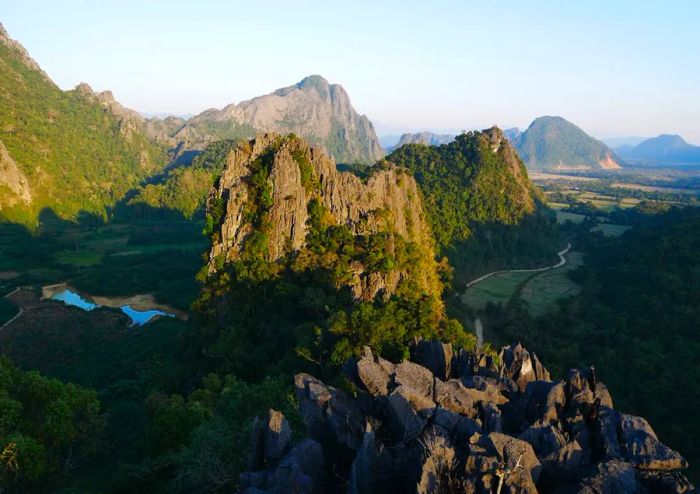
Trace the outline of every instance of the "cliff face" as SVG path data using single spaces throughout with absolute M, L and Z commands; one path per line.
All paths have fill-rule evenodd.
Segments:
M 348 361 L 343 370 L 357 388 L 355 397 L 306 374 L 296 374 L 294 382 L 307 437 L 292 446 L 289 424 L 282 414 L 272 411 L 255 425 L 249 470 L 240 476 L 241 492 L 343 492 L 363 494 L 376 492 L 457 493 L 541 493 L 618 494 L 684 493 L 697 492 L 681 471 L 688 466 L 684 457 L 661 443 L 645 418 L 615 411 L 609 389 L 597 379 L 594 369 L 570 369 L 565 378 L 555 383 L 536 355 L 518 345 L 502 348 L 498 363 L 490 356 L 458 350 L 437 340 L 416 342 L 411 359 L 396 364 L 375 355 L 366 347 L 361 358 Z
M 242 143 L 229 154 L 226 166 L 217 185 L 210 194 L 207 207 L 210 214 L 216 203 L 223 204 L 223 215 L 216 228 L 210 254 L 209 269 L 214 272 L 217 260 L 223 257 L 228 262 L 236 259 L 241 253 L 254 228 L 246 218 L 251 206 L 253 170 L 264 160 L 268 171 L 267 183 L 271 192 L 271 200 L 267 215 L 268 260 L 274 262 L 286 255 L 304 248 L 310 227 L 309 202 L 316 198 L 330 216 L 334 224 L 346 226 L 353 235 L 389 234 L 388 250 L 393 251 L 396 236 L 417 246 L 423 251 L 422 259 L 431 266 L 418 276 L 418 285 L 426 289 L 436 284 L 431 235 L 426 220 L 417 184 L 404 170 L 391 166 L 373 172 L 366 181 L 351 173 L 338 171 L 333 161 L 320 150 L 293 136 L 283 137 L 276 134 L 262 134 L 250 141 Z M 363 265 L 355 264 L 353 268 L 353 288 L 358 298 L 371 299 L 381 290 L 387 295 L 393 292 L 407 273 L 397 270 L 381 273 L 367 273 Z
M 316 146 L 320 147 L 337 162 L 371 164 L 382 157 L 383 153 L 373 126 L 367 117 L 356 112 L 347 93 L 340 85 L 330 83 L 320 76 L 309 76 L 297 84 L 279 89 L 273 93 L 236 104 L 231 104 L 220 110 L 208 110 L 192 118 L 172 136 L 181 144 L 182 150 L 191 149 L 201 150 L 209 143 L 219 139 L 251 138 L 258 132 L 295 133 Z

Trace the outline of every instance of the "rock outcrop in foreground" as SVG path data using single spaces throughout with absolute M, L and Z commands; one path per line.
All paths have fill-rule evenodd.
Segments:
M 275 410 L 255 426 L 250 470 L 241 475 L 241 492 L 346 492 L 358 494 L 380 492 L 457 493 L 572 493 L 601 494 L 697 492 L 681 472 L 688 465 L 681 455 L 661 443 L 645 419 L 616 411 L 606 386 L 596 380 L 594 369 L 571 369 L 563 380 L 554 383 L 536 356 L 518 345 L 502 349 L 498 365 L 490 356 L 460 351 L 454 355 L 451 346 L 436 341 L 416 343 L 411 360 L 395 364 L 376 356 L 367 347 L 361 359 L 346 363 L 344 371 L 357 388 L 356 398 L 303 373 L 295 376 L 295 385 L 307 437 L 293 445 L 287 420 Z

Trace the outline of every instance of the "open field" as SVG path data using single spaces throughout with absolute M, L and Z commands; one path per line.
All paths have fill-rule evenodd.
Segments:
M 632 227 L 627 225 L 620 225 L 614 224 L 602 223 L 590 229 L 592 232 L 596 231 L 600 231 L 606 236 L 619 236 Z
M 506 304 L 508 303 L 520 284 L 533 275 L 533 272 L 505 272 L 490 277 L 474 285 L 466 290 L 462 297 L 463 302 L 471 308 L 480 310 L 484 309 L 488 302 Z
M 468 288 L 462 296 L 463 302 L 469 307 L 475 310 L 483 310 L 489 302 L 504 305 L 508 304 L 514 296 L 520 297 L 523 301 L 527 302 L 534 314 L 539 315 L 555 304 L 558 299 L 571 295 L 575 295 L 580 291 L 580 287 L 568 278 L 567 272 L 580 266 L 583 262 L 583 254 L 579 252 L 569 252 L 566 256 L 567 263 L 561 267 L 541 272 L 506 272 L 497 274 L 483 280 Z
M 533 314 L 540 315 L 556 304 L 556 301 L 564 297 L 575 295 L 580 292 L 580 287 L 575 283 L 569 279 L 567 273 L 583 264 L 583 254 L 579 252 L 570 252 L 567 256 L 567 264 L 561 267 L 547 271 L 533 277 L 525 284 L 520 293 L 519 298 L 528 304 Z
M 562 224 L 566 222 L 566 221 L 570 221 L 574 223 L 581 223 L 585 219 L 585 215 L 563 211 L 556 211 L 557 223 Z

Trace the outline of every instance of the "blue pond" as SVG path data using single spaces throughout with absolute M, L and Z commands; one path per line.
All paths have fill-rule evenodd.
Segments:
M 130 318 L 133 325 L 144 325 L 157 316 L 175 317 L 176 315 L 155 309 L 143 311 L 135 310 L 129 305 L 120 306 L 120 310 Z M 78 307 L 86 311 L 91 311 L 101 306 L 90 301 L 84 298 L 80 295 L 70 290 L 66 289 L 58 292 L 51 296 L 51 299 L 61 301 L 68 305 Z

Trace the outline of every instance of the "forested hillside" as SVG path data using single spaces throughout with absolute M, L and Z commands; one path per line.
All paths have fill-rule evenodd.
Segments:
M 165 148 L 155 144 L 138 129 L 124 123 L 92 96 L 81 90 L 61 91 L 39 68 L 19 44 L 10 39 L 0 26 L 0 153 L 0 217 L 32 225 L 36 224 L 40 212 L 48 207 L 61 217 L 74 218 L 81 211 L 101 216 L 129 190 L 142 180 L 162 170 L 167 162 Z
M 603 142 L 599 141 L 588 135 L 580 128 L 568 121 L 560 117 L 545 116 L 535 119 L 524 133 L 513 134 L 513 143 L 521 157 L 529 168 L 541 170 L 603 169 L 618 169 L 624 164 Z
M 453 142 L 439 146 L 412 144 L 403 146 L 388 156 L 387 160 L 411 170 L 422 191 L 426 208 L 439 249 L 448 256 L 455 269 L 455 279 L 458 285 L 486 271 L 514 266 L 526 266 L 550 259 L 557 250 L 559 240 L 554 220 L 546 214 L 541 193 L 529 181 L 525 167 L 499 128 L 493 128 L 480 132 L 471 132 L 458 135 Z
M 503 342 L 517 339 L 540 349 L 540 353 L 556 364 L 554 371 L 560 375 L 577 362 L 593 364 L 614 393 L 621 408 L 643 415 L 656 424 L 661 439 L 685 453 L 696 474 L 700 450 L 696 439 L 700 434 L 697 411 L 700 407 L 700 364 L 695 356 L 700 352 L 700 294 L 697 288 L 700 284 L 700 211 L 688 207 L 649 217 L 641 224 L 619 237 L 607 238 L 586 234 L 575 242 L 586 251 L 585 264 L 573 273 L 573 278 L 582 288 L 582 294 L 563 302 L 557 311 L 533 319 L 525 308 L 516 306 L 493 311 L 494 320 L 490 323 Z

